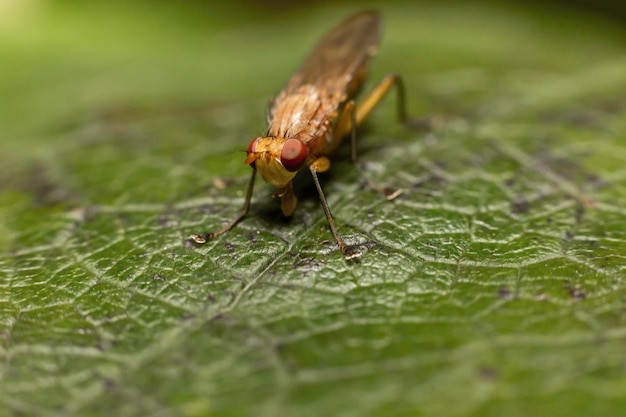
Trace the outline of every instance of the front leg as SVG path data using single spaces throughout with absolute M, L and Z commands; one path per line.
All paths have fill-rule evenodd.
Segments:
M 358 161 L 357 156 L 357 141 L 356 130 L 359 124 L 359 114 L 364 117 L 361 107 L 357 108 L 355 102 L 351 99 L 344 107 L 333 132 L 336 138 L 343 137 L 350 133 L 351 160 L 357 170 L 359 171 L 360 177 L 365 179 L 367 186 L 385 196 L 386 199 L 392 200 L 401 194 L 401 190 L 389 187 L 382 187 L 375 184 L 369 179 L 364 169 Z M 379 101 L 390 87 L 390 81 L 381 83 L 375 90 L 365 101 L 363 105 L 367 106 L 365 110 L 365 114 L 369 113 L 373 106 L 372 102 L 374 99 Z M 403 111 L 400 116 L 403 117 Z
M 317 176 L 317 172 L 321 169 L 327 168 L 328 164 L 327 158 L 321 157 L 314 161 L 309 167 L 311 173 L 319 196 L 320 201 L 330 227 L 331 232 L 344 256 L 348 260 L 360 257 L 362 253 L 359 246 L 355 246 L 347 245 L 338 232 L 333 217 Z
M 251 202 L 256 175 L 256 169 L 253 169 L 248 185 L 244 204 L 239 215 L 234 218 L 228 223 L 220 229 L 216 231 L 198 234 L 190 234 L 190 240 L 194 243 L 199 244 L 203 244 L 230 230 L 231 229 L 244 218 L 246 217 L 249 211 Z

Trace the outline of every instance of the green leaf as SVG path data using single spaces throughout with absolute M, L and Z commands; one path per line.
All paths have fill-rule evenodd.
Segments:
M 268 185 L 257 183 L 250 216 L 229 233 L 198 248 L 185 244 L 188 234 L 216 230 L 240 211 L 250 170 L 242 164 L 246 144 L 265 129 L 264 109 L 317 38 L 355 8 L 330 4 L 289 9 L 243 10 L 224 3 L 6 2 L 0 23 L 0 167 L 0 415 L 95 416 L 253 415 L 258 416 L 438 416 L 619 415 L 626 405 L 624 285 L 626 240 L 626 65 L 623 27 L 589 15 L 544 7 L 482 4 L 390 3 L 382 10 L 387 31 L 378 57 L 373 61 L 368 88 L 390 71 L 404 75 L 411 114 L 430 122 L 429 128 L 406 128 L 395 123 L 393 92 L 359 133 L 359 153 L 371 181 L 403 190 L 393 202 L 366 188 L 342 147 L 322 183 L 341 232 L 347 241 L 369 247 L 357 262 L 346 262 L 334 243 L 310 180 L 304 176 L 298 187 L 300 202 L 293 219 L 283 220 Z

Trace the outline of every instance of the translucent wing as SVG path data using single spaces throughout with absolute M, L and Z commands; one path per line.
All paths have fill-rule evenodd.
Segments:
M 345 90 L 365 61 L 376 53 L 380 35 L 380 17 L 378 11 L 365 11 L 349 17 L 325 35 L 318 43 L 289 81 L 282 93 L 291 94 L 307 84 L 317 88 L 325 93 L 329 99 L 327 103 L 336 108 L 342 100 Z

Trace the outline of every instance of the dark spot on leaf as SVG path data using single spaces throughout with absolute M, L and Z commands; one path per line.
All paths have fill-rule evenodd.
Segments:
M 184 321 L 188 321 L 193 319 L 197 316 L 191 313 L 186 313 L 182 315 L 181 319 Z
M 607 187 L 608 184 L 607 181 L 598 176 L 594 174 L 588 174 L 587 177 L 587 183 L 593 188 L 597 189 L 601 189 Z
M 235 246 L 231 243 L 230 242 L 226 242 L 224 245 L 224 246 L 226 250 L 229 254 L 234 254 L 235 252 Z
M 530 209 L 530 205 L 528 202 L 524 201 L 514 201 L 511 206 L 511 210 L 512 214 L 520 214 L 527 213 Z
M 167 282 L 167 278 L 164 275 L 160 274 L 156 274 L 152 276 L 152 280 Z
M 98 340 L 95 345 L 97 349 L 103 352 L 107 350 L 110 345 L 111 347 L 111 343 L 108 342 L 103 340 L 100 338 L 98 338 Z
M 582 301 L 586 299 L 586 294 L 584 290 L 578 286 L 573 286 L 569 284 L 568 283 L 565 287 L 565 288 L 569 293 L 572 298 L 576 301 Z
M 581 204 L 577 206 L 576 205 L 575 214 L 575 220 L 577 224 L 580 224 L 582 222 L 584 214 L 585 214 L 585 207 Z
M 517 182 L 517 177 L 515 176 L 511 176 L 513 177 L 507 178 L 504 182 L 504 184 L 505 186 L 510 188 L 514 186 Z
M 2 182 L 10 185 L 12 181 L 18 188 L 33 196 L 33 201 L 36 206 L 47 207 L 65 203 L 66 204 L 74 203 L 78 200 L 76 195 L 53 177 L 48 167 L 40 163 L 36 163 L 24 174 L 12 180 Z
M 478 377 L 483 380 L 492 381 L 493 381 L 497 380 L 499 376 L 497 371 L 495 368 L 491 367 L 481 367 L 478 371 Z
M 320 261 L 317 259 L 310 257 L 299 258 L 296 262 L 293 263 L 293 267 L 304 271 L 311 270 L 319 270 L 322 266 Z
M 219 313 L 212 317 L 211 320 L 212 321 L 218 322 L 225 321 L 229 318 L 228 317 L 225 313 Z
M 229 290 L 224 290 L 222 293 L 223 296 L 226 297 L 235 298 L 235 293 Z M 234 279 L 233 281 L 235 281 Z
M 273 348 L 274 346 L 275 351 L 279 353 L 279 354 L 284 351 L 287 346 L 287 344 L 285 341 L 279 340 L 275 342 Z
M 574 236 L 574 233 L 572 231 L 568 230 L 565 233 L 565 238 L 563 238 L 567 241 L 571 240 Z
M 420 118 L 414 117 L 408 118 L 404 123 L 405 126 L 411 129 L 422 132 L 429 132 L 438 128 L 446 122 L 439 116 L 429 116 Z
M 130 215 L 126 213 L 115 213 L 114 215 L 120 222 L 121 223 L 125 225 L 132 225 L 134 221 Z
M 115 386 L 115 380 L 114 380 L 111 378 L 104 378 L 102 381 L 103 389 L 106 391 L 111 391 Z
M 369 191 L 370 187 L 369 182 L 368 184 L 367 179 L 363 178 L 361 178 L 359 179 L 358 188 L 360 192 L 364 192 Z
M 157 224 L 162 227 L 173 227 L 177 225 L 178 224 L 176 220 L 167 215 L 159 215 L 157 219 Z
M 510 289 L 506 286 L 502 285 L 498 288 L 498 297 L 502 299 L 510 300 L 512 298 L 512 294 Z
M 432 161 L 433 165 L 438 168 L 442 170 L 446 170 L 445 169 L 447 165 L 446 161 L 442 160 L 434 160 L 436 161 Z

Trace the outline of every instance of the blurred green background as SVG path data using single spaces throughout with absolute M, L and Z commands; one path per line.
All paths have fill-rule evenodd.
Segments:
M 60 1 L 0 0 L 0 415 L 240 416 L 438 416 L 619 415 L 626 405 L 624 254 L 626 250 L 626 7 L 619 1 L 534 2 L 404 1 L 374 2 Z M 241 163 L 247 143 L 266 129 L 265 112 L 270 98 L 277 93 L 317 39 L 345 16 L 371 6 L 382 10 L 385 34 L 366 89 L 392 70 L 404 75 L 410 114 L 433 122 L 428 128 L 406 128 L 395 123 L 393 100 L 386 99 L 359 134 L 359 150 L 373 181 L 401 188 L 405 193 L 393 203 L 362 187 L 344 148 L 322 182 L 342 233 L 349 242 L 366 243 L 369 249 L 359 262 L 348 264 L 336 250 L 319 204 L 306 181 L 300 187 L 301 202 L 292 220 L 281 218 L 269 186 L 258 184 L 250 217 L 224 237 L 197 249 L 183 244 L 189 233 L 216 229 L 239 211 L 250 169 Z

